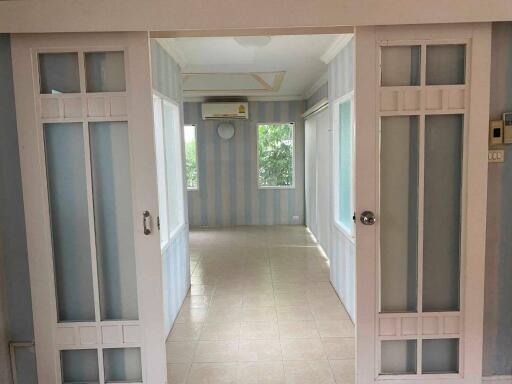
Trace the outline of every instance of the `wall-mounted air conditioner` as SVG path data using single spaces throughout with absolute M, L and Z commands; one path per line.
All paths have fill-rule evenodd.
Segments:
M 215 102 L 213 103 L 202 103 L 202 116 L 204 120 L 215 119 L 248 119 L 248 102 Z

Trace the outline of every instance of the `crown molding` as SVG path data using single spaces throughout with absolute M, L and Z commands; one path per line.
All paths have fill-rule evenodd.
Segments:
M 339 36 L 330 46 L 320 58 L 325 64 L 329 64 L 336 56 L 348 43 L 352 39 L 353 35 L 352 33 L 348 34 L 344 34 Z
M 328 82 L 328 71 L 325 71 L 310 88 L 306 91 L 304 95 L 304 99 L 308 99 L 319 89 L 325 84 Z
M 304 97 L 300 95 L 293 96 L 276 96 L 270 95 L 266 96 L 262 95 L 263 96 L 248 96 L 246 100 L 250 102 L 261 101 L 265 101 L 269 102 L 276 101 L 304 101 Z M 208 96 L 183 96 L 183 102 L 204 102 Z
M 178 47 L 176 43 L 173 39 L 161 38 L 156 38 L 157 43 L 159 43 L 162 48 L 175 60 L 182 69 L 187 66 L 188 62 L 185 55 L 182 50 Z

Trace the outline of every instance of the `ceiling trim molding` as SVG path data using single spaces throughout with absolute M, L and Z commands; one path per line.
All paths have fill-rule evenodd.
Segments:
M 238 94 L 252 92 L 279 92 L 283 82 L 286 71 L 264 71 L 260 72 L 199 72 L 195 73 L 193 72 L 181 74 L 183 83 L 183 91 L 192 94 L 198 94 L 202 96 L 211 95 L 213 91 L 214 95 L 220 94 L 233 93 Z M 186 82 L 193 77 L 198 75 L 214 76 L 217 75 L 233 75 L 246 76 L 257 82 L 262 88 L 250 88 L 228 89 L 187 89 Z M 271 84 L 262 77 L 263 74 L 274 74 Z
M 261 96 L 248 96 L 246 100 L 251 101 L 304 101 L 304 97 L 300 95 L 292 96 L 281 96 L 269 95 L 267 96 L 263 95 Z M 184 102 L 204 102 L 207 96 L 184 96 L 183 99 Z M 216 97 L 223 97 L 217 94 Z M 228 95 L 225 96 L 228 97 Z
M 306 118 L 311 116 L 323 110 L 329 106 L 328 99 L 327 97 L 323 98 L 318 102 L 302 114 L 301 117 Z
M 176 61 L 181 68 L 185 68 L 188 63 L 186 56 L 173 39 L 156 38 L 157 43 L 159 43 L 164 50 Z
M 328 83 L 328 71 L 325 71 L 315 83 L 305 92 L 304 97 L 305 99 L 309 99 L 313 94 L 325 84 Z
M 325 52 L 320 58 L 325 64 L 329 64 L 344 47 L 346 46 L 353 36 L 353 34 L 343 34 L 338 37 Z

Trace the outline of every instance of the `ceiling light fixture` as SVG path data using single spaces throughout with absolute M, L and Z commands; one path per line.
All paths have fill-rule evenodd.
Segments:
M 259 48 L 263 47 L 267 45 L 271 42 L 271 37 L 269 36 L 242 36 L 240 37 L 235 37 L 234 40 L 240 45 L 247 48 Z

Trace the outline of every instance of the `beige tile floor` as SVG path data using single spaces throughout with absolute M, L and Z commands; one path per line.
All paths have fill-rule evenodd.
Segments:
M 280 384 L 354 384 L 354 326 L 329 282 L 329 266 L 304 226 L 273 226 L 268 227 L 236 227 L 224 229 L 200 229 L 191 231 L 190 240 L 191 268 L 191 288 L 167 341 L 167 353 L 169 384 Z

